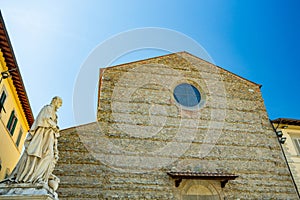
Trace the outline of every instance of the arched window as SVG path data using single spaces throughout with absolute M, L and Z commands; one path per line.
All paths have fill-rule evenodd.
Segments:
M 220 200 L 222 199 L 221 194 L 217 191 L 221 189 L 219 187 L 220 183 L 217 181 L 203 180 L 186 180 L 181 183 L 181 200 Z
M 218 200 L 220 199 L 218 194 L 213 194 L 215 193 L 208 188 L 202 185 L 192 185 L 188 190 L 186 194 L 183 194 L 183 200 Z

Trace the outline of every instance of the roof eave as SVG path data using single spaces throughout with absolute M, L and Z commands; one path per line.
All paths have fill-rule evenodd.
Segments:
M 25 88 L 19 68 L 16 59 L 10 39 L 2 16 L 1 9 L 0 12 L 0 48 L 2 49 L 3 55 L 5 59 L 6 64 L 10 73 L 12 76 L 13 83 L 16 88 L 18 96 L 25 114 L 29 127 L 33 124 L 34 119 L 33 115 L 29 101 Z

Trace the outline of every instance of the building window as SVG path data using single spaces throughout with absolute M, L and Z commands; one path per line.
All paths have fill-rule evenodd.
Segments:
M 202 185 L 194 185 L 187 190 L 189 191 L 186 191 L 186 194 L 182 195 L 182 199 L 185 200 L 218 200 L 220 199 L 219 195 L 215 194 L 206 187 Z
M 181 105 L 187 107 L 193 107 L 197 106 L 200 102 L 201 100 L 201 96 L 199 90 L 194 86 L 190 84 L 186 83 L 182 83 L 182 84 L 177 85 L 174 90 L 174 92 L 173 94 L 176 101 Z
M 0 112 L 1 114 L 2 110 L 5 112 L 6 112 L 4 106 L 4 105 L 6 98 L 7 95 L 6 95 L 5 91 L 3 91 L 0 98 Z
M 19 148 L 20 141 L 22 137 L 23 133 L 22 129 L 20 129 L 17 139 L 16 144 Z
M 9 174 L 10 176 L 10 171 L 8 167 L 6 170 L 5 177 L 5 179 L 8 178 Z
M 200 180 L 202 181 L 196 180 L 188 180 L 184 182 L 182 182 L 182 186 L 180 187 L 181 193 L 181 199 L 184 200 L 218 200 L 223 199 L 221 194 L 217 191 L 217 187 L 218 183 L 213 181 L 208 181 Z
M 13 110 L 10 116 L 9 120 L 7 124 L 7 128 L 9 131 L 11 135 L 12 136 L 13 136 L 16 125 L 18 120 L 16 116 L 15 115 L 15 111 Z
M 295 138 L 293 139 L 296 150 L 298 155 L 300 155 L 300 138 Z

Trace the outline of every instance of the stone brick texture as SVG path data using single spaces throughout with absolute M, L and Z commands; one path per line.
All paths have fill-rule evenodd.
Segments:
M 59 140 L 60 159 L 56 167 L 55 174 L 62 179 L 58 191 L 60 199 L 181 199 L 182 192 L 180 187 L 175 187 L 175 180 L 167 175 L 167 171 L 192 171 L 230 173 L 239 176 L 234 180 L 230 180 L 223 189 L 216 184 L 217 191 L 222 199 L 298 199 L 294 186 L 275 133 L 269 120 L 264 104 L 259 85 L 240 77 L 212 64 L 185 52 L 181 52 L 107 68 L 101 71 L 99 81 L 99 96 L 97 118 L 96 122 L 62 130 Z M 177 103 L 173 95 L 173 90 L 179 83 L 191 83 L 200 90 L 202 100 L 199 108 L 186 108 Z

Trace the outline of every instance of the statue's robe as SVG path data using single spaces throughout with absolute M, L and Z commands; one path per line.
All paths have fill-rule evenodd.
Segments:
M 57 119 L 56 113 L 54 107 L 50 105 L 46 105 L 40 112 L 30 130 L 27 136 L 25 143 L 25 150 L 18 163 L 9 178 L 12 181 L 20 183 L 48 183 L 49 176 L 53 172 L 55 164 L 54 151 L 54 144 L 55 138 L 59 136 L 53 127 L 56 127 Z

